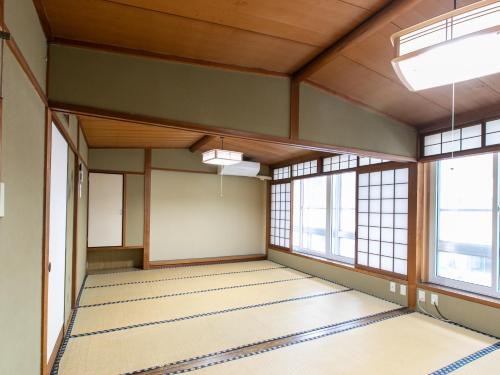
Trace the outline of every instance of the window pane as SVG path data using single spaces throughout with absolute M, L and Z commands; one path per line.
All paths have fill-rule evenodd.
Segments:
M 438 162 L 437 238 L 436 275 L 442 277 L 491 287 L 492 279 L 492 236 L 493 174 L 493 154 L 486 154 L 442 161 Z
M 302 180 L 294 180 L 294 203 L 293 201 L 294 214 L 293 221 L 294 225 L 293 246 L 295 250 L 309 252 L 317 253 L 324 256 L 326 253 L 326 222 L 327 200 L 326 187 L 327 189 L 327 177 L 321 177 L 309 178 Z
M 331 193 L 332 199 L 332 222 L 331 234 L 332 240 L 332 254 L 334 258 L 337 257 L 348 258 L 353 261 L 355 249 L 355 230 L 356 220 L 355 203 L 356 175 L 353 171 L 349 173 L 344 173 L 331 176 L 331 183 L 332 189 Z M 358 225 L 368 225 L 368 213 L 360 213 L 358 219 Z M 369 229 L 365 227 L 361 232 L 365 229 L 367 233 Z M 368 210 L 367 204 L 364 211 Z M 366 237 L 368 239 L 368 232 Z

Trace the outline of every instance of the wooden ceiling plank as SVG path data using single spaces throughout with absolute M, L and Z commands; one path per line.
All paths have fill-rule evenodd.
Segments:
M 405 12 L 406 12 L 422 0 L 394 0 L 369 18 L 339 40 L 337 41 L 295 72 L 293 75 L 294 79 L 301 81 L 306 79 L 339 56 L 344 50 L 357 44 L 380 29 Z

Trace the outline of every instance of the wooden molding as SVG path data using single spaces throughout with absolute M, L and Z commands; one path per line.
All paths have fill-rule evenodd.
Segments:
M 28 78 L 38 95 L 46 107 L 48 105 L 48 101 L 45 93 L 38 81 L 35 75 L 31 69 L 27 61 L 19 47 L 11 33 L 11 38 L 5 42 L 11 51 L 18 62 L 21 68 L 24 72 Z M 3 23 L 3 28 L 6 32 L 10 32 L 7 26 Z
M 217 173 L 217 171 L 205 171 L 197 170 L 183 169 L 167 168 L 153 167 L 150 169 L 154 170 L 165 171 L 175 172 L 194 173 L 211 174 L 216 175 Z
M 51 153 L 52 127 L 51 114 L 50 110 L 46 107 L 45 136 L 45 150 L 44 173 L 44 197 L 43 220 L 42 258 L 42 309 L 41 340 L 41 375 L 47 375 L 47 345 L 48 303 L 48 275 L 49 253 L 49 237 L 50 215 L 50 187 L 51 165 Z
M 50 41 L 52 38 L 52 33 L 45 7 L 42 0 L 33 0 L 34 5 L 36 10 L 43 30 L 45 35 L 46 39 Z
M 51 374 L 53 366 L 63 340 L 64 335 L 65 331 L 65 324 L 63 324 L 59 333 L 52 352 L 49 358 L 47 365 L 47 374 Z
M 352 153 L 384 159 L 390 159 L 404 162 L 411 161 L 416 161 L 416 157 L 389 154 L 375 151 L 357 149 L 352 147 L 328 145 L 311 141 L 297 140 L 283 137 L 267 135 L 230 129 L 209 126 L 193 123 L 159 118 L 107 110 L 58 102 L 50 101 L 49 105 L 53 110 L 65 113 L 70 113 L 91 116 L 141 124 L 185 130 L 206 134 L 220 136 L 231 136 L 231 137 L 272 143 L 293 146 L 307 150 L 331 153 Z
M 346 49 L 359 43 L 375 33 L 388 24 L 393 20 L 410 9 L 422 0 L 395 0 L 390 2 L 385 6 L 351 31 L 338 40 L 300 68 L 293 74 L 294 79 L 301 81 L 306 79 L 336 58 Z
M 126 247 L 126 235 L 127 215 L 127 176 L 126 174 L 122 174 L 122 246 Z
M 79 180 L 80 170 L 79 172 L 80 163 L 79 159 L 75 155 L 74 166 L 75 170 L 74 181 L 73 190 L 74 188 L 73 207 L 73 231 L 72 268 L 71 299 L 71 305 L 74 309 L 76 305 L 77 291 L 77 277 L 78 269 L 77 265 L 78 253 L 78 223 L 79 209 L 82 209 L 79 205 Z
M 144 172 L 129 171 L 123 170 L 119 170 L 99 169 L 89 169 L 89 173 L 95 173 L 114 174 L 127 174 L 140 175 L 144 175 Z
M 144 226 L 143 245 L 144 243 L 143 252 L 143 269 L 150 269 L 150 226 L 151 204 L 151 169 L 152 153 L 151 149 L 146 149 L 145 153 L 144 194 Z
M 66 45 L 69 46 L 115 53 L 136 56 L 140 57 L 156 59 L 165 61 L 195 65 L 208 68 L 213 68 L 236 72 L 261 75 L 288 78 L 289 74 L 258 68 L 254 68 L 228 64 L 219 63 L 196 59 L 158 53 L 149 51 L 109 45 L 83 41 L 74 40 L 60 37 L 54 37 L 50 44 Z
M 150 268 L 175 267 L 193 265 L 202 265 L 218 263 L 242 262 L 264 260 L 268 257 L 264 254 L 252 254 L 254 255 L 231 256 L 214 257 L 204 258 L 199 258 L 185 259 L 165 261 L 150 261 Z
M 192 144 L 189 148 L 190 152 L 194 153 L 204 146 L 209 143 L 213 140 L 215 139 L 215 137 L 210 135 L 206 135 L 204 136 Z
M 88 247 L 87 250 L 89 252 L 97 252 L 112 251 L 116 251 L 137 250 L 143 250 L 143 246 L 137 245 L 139 246 L 114 246 L 94 247 Z
M 417 284 L 421 279 L 422 251 L 422 237 L 423 211 L 422 213 L 423 197 L 422 181 L 423 175 L 423 165 L 419 163 L 410 165 L 409 169 L 408 200 L 408 250 L 407 259 L 408 281 L 408 287 L 407 294 L 409 307 L 413 309 L 417 308 Z

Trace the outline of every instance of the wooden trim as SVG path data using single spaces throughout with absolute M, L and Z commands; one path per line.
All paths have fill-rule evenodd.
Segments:
M 52 38 L 52 33 L 50 25 L 45 7 L 42 0 L 33 0 L 33 3 L 37 12 L 40 22 L 46 38 L 47 40 L 51 40 Z
M 144 172 L 128 171 L 122 170 L 118 170 L 98 169 L 89 169 L 89 173 L 95 173 L 114 174 L 127 174 L 140 175 L 144 175 Z
M 417 288 L 423 289 L 429 291 L 438 293 L 459 299 L 499 309 L 500 307 L 500 299 L 473 293 L 460 290 L 435 284 L 429 283 L 418 283 Z
M 151 149 L 145 149 L 145 163 L 144 186 L 144 228 L 143 243 L 144 247 L 143 256 L 143 269 L 150 269 L 150 226 L 151 204 L 151 167 L 152 153 Z
M 268 255 L 268 248 L 271 246 L 270 241 L 270 237 L 271 215 L 271 185 L 270 181 L 265 181 L 266 185 L 266 222 L 265 233 L 266 237 L 265 241 L 266 247 L 266 258 Z
M 59 333 L 52 352 L 49 358 L 47 365 L 47 372 L 49 375 L 52 371 L 53 366 L 63 340 L 64 335 L 65 331 L 65 324 L 63 324 Z
M 27 76 L 32 85 L 45 106 L 49 104 L 45 93 L 34 74 L 22 52 L 16 42 L 14 38 L 11 34 L 11 38 L 5 42 L 9 48 L 18 62 L 21 68 Z M 3 28 L 6 32 L 10 32 L 8 28 L 4 22 Z
M 72 265 L 72 272 L 71 295 L 71 304 L 72 308 L 76 308 L 77 288 L 77 276 L 78 270 L 77 266 L 78 252 L 78 230 L 79 196 L 80 163 L 79 159 L 75 156 L 74 165 L 75 170 L 74 183 L 74 193 L 73 206 L 74 210 L 73 215 L 73 238 Z
M 422 193 L 422 236 L 420 245 L 421 267 L 421 272 L 420 279 L 416 282 L 428 281 L 429 273 L 429 252 L 430 230 L 430 211 L 431 195 L 430 197 L 431 187 L 430 185 L 431 181 L 431 169 L 429 163 L 422 163 L 423 173 L 423 177 L 419 183 L 421 185 Z
M 422 184 L 423 172 L 423 164 L 413 164 L 409 169 L 408 198 L 408 249 L 407 253 L 408 287 L 407 294 L 409 307 L 413 309 L 417 308 L 417 284 L 421 279 L 422 253 L 422 245 L 423 235 L 422 231 L 423 219 L 423 188 Z
M 217 171 L 212 171 L 214 172 L 208 171 L 193 170 L 187 169 L 181 169 L 169 168 L 151 167 L 151 170 L 165 171 L 178 172 L 193 173 L 197 173 L 208 174 L 217 175 Z
M 150 261 L 150 268 L 175 267 L 179 266 L 194 265 L 202 265 L 218 263 L 223 263 L 242 262 L 264 260 L 268 257 L 264 254 L 251 254 L 253 255 L 230 256 L 215 257 L 201 258 L 183 259 L 166 261 Z
M 129 48 L 76 40 L 58 37 L 54 37 L 51 44 L 55 44 L 102 51 L 128 55 L 161 60 L 176 63 L 190 64 L 207 68 L 213 68 L 230 71 L 244 73 L 261 75 L 288 78 L 289 74 L 258 68 L 254 68 L 228 64 L 219 63 L 196 59 L 164 54 L 143 50 Z
M 134 250 L 142 250 L 144 246 L 106 246 L 102 247 L 88 247 L 87 250 L 89 252 L 94 252 L 111 251 L 115 251 Z
M 193 143 L 189 148 L 190 152 L 194 153 L 207 144 L 213 140 L 214 140 L 215 137 L 210 135 L 206 135 L 201 138 Z
M 77 114 L 78 115 L 85 115 L 102 118 L 168 128 L 184 130 L 206 134 L 220 136 L 230 136 L 236 138 L 253 140 L 285 145 L 294 146 L 298 148 L 329 153 L 353 153 L 378 158 L 395 160 L 403 162 L 416 161 L 416 157 L 411 157 L 357 149 L 351 147 L 327 145 L 315 142 L 300 140 L 293 140 L 289 138 L 261 134 L 230 129 L 209 126 L 193 123 L 119 112 L 104 110 L 101 109 L 58 102 L 50 101 L 49 105 L 52 109 L 60 112 Z
M 49 253 L 49 238 L 50 216 L 50 187 L 51 165 L 51 147 L 52 135 L 51 128 L 52 124 L 51 117 L 51 111 L 46 107 L 45 136 L 44 186 L 43 230 L 42 249 L 42 309 L 41 340 L 41 374 L 44 375 L 48 374 L 47 367 L 47 340 L 48 310 L 48 275 Z
M 401 275 L 375 272 L 370 269 L 355 267 L 351 265 L 341 263 L 328 259 L 306 254 L 290 251 L 287 249 L 278 248 L 270 245 L 269 249 L 280 252 L 289 254 L 293 256 L 299 257 L 311 260 L 316 262 L 325 264 L 344 269 L 350 271 L 367 275 L 379 278 L 390 281 L 399 282 L 397 283 L 407 284 L 407 280 Z
M 294 79 L 301 81 L 307 78 L 335 59 L 347 48 L 353 47 L 378 31 L 398 17 L 406 12 L 422 0 L 395 0 L 390 2 L 351 31 L 338 40 L 300 68 L 293 74 Z
M 299 119 L 300 101 L 300 81 L 293 79 L 292 78 L 290 86 L 290 131 L 289 135 L 290 139 L 299 139 L 299 127 L 300 123 Z
M 126 174 L 122 174 L 122 225 L 122 246 L 126 247 L 126 227 L 127 219 L 126 221 L 127 211 L 127 206 L 126 202 L 127 198 L 127 176 Z

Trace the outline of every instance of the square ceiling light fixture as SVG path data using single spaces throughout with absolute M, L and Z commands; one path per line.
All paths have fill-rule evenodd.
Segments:
M 391 61 L 396 73 L 405 86 L 411 91 L 417 91 L 464 81 L 500 72 L 500 0 L 483 0 L 468 6 L 457 9 L 396 33 L 390 37 L 395 50 L 395 58 Z
M 225 150 L 223 148 L 223 139 L 221 136 L 221 149 L 214 149 L 206 151 L 202 153 L 202 159 L 203 163 L 208 164 L 223 166 L 236 164 L 242 161 L 243 155 L 241 152 Z

